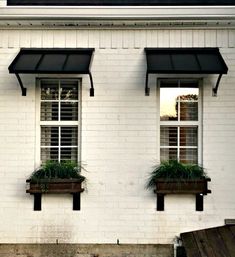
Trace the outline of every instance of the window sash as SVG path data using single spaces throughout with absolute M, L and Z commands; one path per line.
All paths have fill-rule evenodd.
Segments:
M 51 159 L 61 161 L 66 160 L 79 161 L 80 153 L 80 148 L 79 144 L 80 140 L 80 79 L 52 79 L 39 79 L 40 103 L 40 123 L 40 159 L 43 163 Z M 58 104 L 58 120 L 41 120 L 42 110 L 42 103 L 54 103 Z M 61 104 L 73 103 L 77 105 L 77 110 L 74 111 L 78 114 L 77 115 L 76 119 L 71 119 L 71 118 L 62 120 L 61 117 L 63 110 L 61 112 Z M 49 93 L 47 98 L 54 98 L 52 99 L 45 99 L 45 93 L 42 100 L 42 95 L 41 84 L 44 83 L 45 88 L 47 87 L 46 82 L 49 81 L 48 87 L 50 87 L 50 83 L 54 88 L 58 87 L 58 96 L 54 96 L 56 95 L 55 91 L 51 97 Z M 68 84 L 76 87 L 75 91 L 71 93 L 70 91 L 65 89 L 64 94 L 61 88 L 61 84 L 63 84 L 63 88 L 66 88 L 66 81 Z M 53 144 L 50 138 L 51 137 L 50 133 L 52 133 L 51 128 L 58 128 L 58 134 L 53 137 L 57 137 Z M 44 130 L 49 129 L 46 136 Z M 70 115 L 71 112 L 70 107 L 68 114 Z M 67 99 L 71 96 L 72 94 L 72 99 Z M 69 135 L 71 129 L 71 139 Z M 61 99 L 61 94 L 62 96 L 63 99 Z M 42 138 L 44 135 L 44 139 Z
M 163 152 L 168 150 L 171 154 L 177 158 L 177 160 L 181 161 L 186 162 L 185 158 L 189 157 L 194 162 L 198 163 L 202 163 L 201 154 L 201 146 L 202 142 L 201 133 L 201 117 L 202 119 L 201 110 L 201 95 L 200 84 L 199 80 L 192 80 L 192 88 L 195 88 L 198 84 L 198 99 L 192 101 L 193 103 L 197 103 L 197 120 L 180 120 L 180 109 L 178 104 L 178 108 L 179 114 L 176 120 L 161 120 L 160 111 L 160 95 L 161 83 L 164 82 L 162 88 L 179 87 L 182 82 L 184 88 L 186 84 L 190 85 L 190 79 L 159 79 L 158 88 L 158 96 L 159 102 L 158 100 L 159 106 L 158 110 L 159 112 L 159 124 L 160 128 L 166 127 L 170 128 L 174 127 L 177 128 L 177 141 L 174 146 L 172 142 L 168 144 L 170 145 L 162 144 L 161 131 L 159 129 L 159 141 L 160 147 L 159 156 L 159 160 L 164 160 Z M 196 137 L 197 145 L 193 142 L 194 145 L 189 144 L 187 145 L 180 145 L 180 128 L 197 128 L 197 139 Z M 185 99 L 179 101 L 182 103 L 189 102 Z M 196 151 L 195 158 L 193 156 L 189 156 Z M 167 85 L 168 81 L 170 81 L 170 86 Z M 188 142 L 193 139 L 188 139 L 187 138 Z

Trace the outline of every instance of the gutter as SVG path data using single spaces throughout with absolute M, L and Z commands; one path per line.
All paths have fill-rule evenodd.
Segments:
M 44 6 L 34 7 L 30 6 L 28 7 L 0 7 L 0 20 L 24 20 L 28 19 L 35 20 L 54 20 L 52 19 L 67 20 L 79 19 L 86 20 L 95 20 L 99 19 L 106 20 L 123 20 L 121 19 L 130 20 L 185 20 L 217 20 L 215 19 L 224 20 L 235 20 L 235 6 L 199 6 L 195 7 L 181 6 L 174 7 L 164 6 L 159 7 L 154 6 L 122 7 L 118 6 L 106 7 L 107 6 L 97 7 L 84 6 L 78 7 L 52 7 Z

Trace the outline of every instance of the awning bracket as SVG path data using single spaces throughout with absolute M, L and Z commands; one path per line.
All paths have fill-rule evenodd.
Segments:
M 17 79 L 21 88 L 22 94 L 22 96 L 26 96 L 27 92 L 27 88 L 24 87 L 21 79 L 19 75 L 20 74 L 15 73 Z
M 149 74 L 147 70 L 146 75 L 145 88 L 145 96 L 149 96 L 150 94 L 150 88 L 148 86 L 148 76 Z
M 216 86 L 211 90 L 213 91 L 212 94 L 213 96 L 217 96 L 217 93 L 219 85 L 221 79 L 223 74 L 219 74 L 216 84 Z
M 88 75 L 89 75 L 91 85 L 90 92 L 90 97 L 94 97 L 94 91 L 93 80 L 91 72 L 89 71 Z

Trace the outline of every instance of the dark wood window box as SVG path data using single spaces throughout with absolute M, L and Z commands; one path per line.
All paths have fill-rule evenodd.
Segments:
M 37 211 L 41 210 L 41 195 L 44 194 L 65 194 L 69 193 L 73 195 L 73 210 L 80 210 L 80 193 L 84 191 L 82 187 L 82 181 L 79 179 L 43 179 L 37 182 L 36 182 L 29 180 L 25 181 L 30 184 L 29 185 L 29 189 L 26 190 L 26 193 L 29 193 L 34 195 L 34 210 L 38 210 Z
M 206 195 L 212 191 L 208 189 L 208 182 L 212 180 L 209 178 L 203 178 L 201 179 L 180 180 L 172 179 L 157 179 L 156 184 L 156 190 L 154 191 L 157 195 L 157 210 L 162 211 L 164 210 L 164 195 L 167 194 L 195 194 L 196 196 L 196 210 L 199 211 L 203 211 L 203 196 Z

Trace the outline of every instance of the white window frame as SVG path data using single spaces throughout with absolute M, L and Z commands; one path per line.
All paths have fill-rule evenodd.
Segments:
M 81 107 L 81 103 L 82 93 L 81 89 L 82 79 L 80 78 L 74 77 L 58 77 L 52 76 L 54 77 L 44 77 L 36 78 L 36 97 L 35 95 L 36 120 L 35 124 L 36 128 L 35 127 L 36 132 L 35 143 L 36 147 L 35 154 L 35 168 L 39 167 L 41 164 L 41 127 L 44 126 L 54 126 L 58 127 L 65 126 L 76 126 L 78 129 L 78 136 L 77 153 L 77 157 L 78 163 L 81 159 Z M 60 83 L 61 80 L 66 81 L 66 80 L 71 81 L 77 81 L 78 85 L 78 120 L 76 121 L 60 121 L 62 120 L 54 121 L 41 121 L 41 81 L 44 80 L 50 80 L 57 81 Z M 60 100 L 59 98 L 59 102 L 60 104 Z M 59 116 L 60 118 L 60 114 L 59 112 Z M 59 139 L 60 141 L 60 137 L 59 135 Z
M 158 144 L 158 148 L 157 157 L 160 164 L 160 149 L 165 147 L 160 147 L 160 127 L 162 126 L 173 127 L 177 127 L 177 130 L 179 134 L 180 125 L 182 127 L 190 127 L 197 126 L 198 130 L 198 146 L 196 147 L 198 150 L 198 164 L 202 165 L 203 163 L 203 156 L 202 152 L 203 146 L 202 126 L 203 112 L 203 89 L 202 85 L 203 83 L 203 79 L 201 78 L 189 77 L 168 77 L 166 78 L 158 78 L 157 81 L 157 117 L 158 117 L 157 121 L 157 125 L 158 129 L 157 132 Z M 162 81 L 171 80 L 179 81 L 186 80 L 191 80 L 191 79 L 198 82 L 199 95 L 198 96 L 198 121 L 161 121 L 160 118 L 160 91 L 161 83 Z M 180 137 L 178 137 L 177 150 L 177 159 L 179 156 L 179 150 L 180 148 L 179 143 Z M 189 147 L 189 148 L 193 148 L 194 147 Z M 168 147 L 166 146 L 166 148 L 170 148 Z

